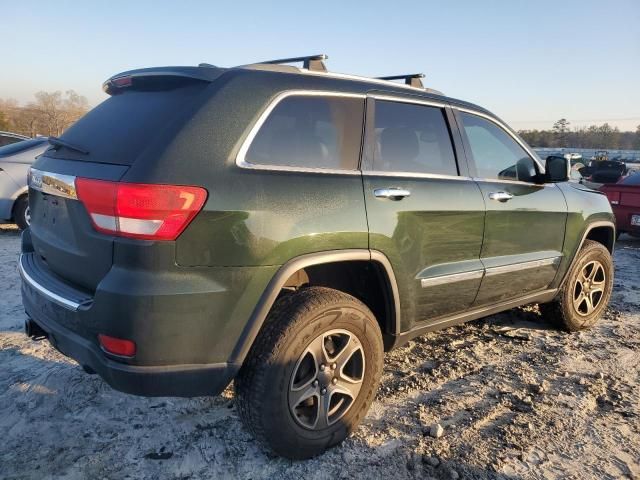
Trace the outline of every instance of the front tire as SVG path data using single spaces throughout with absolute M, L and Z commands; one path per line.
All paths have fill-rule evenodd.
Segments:
M 557 298 L 552 302 L 539 305 L 542 317 L 569 331 L 579 331 L 593 326 L 599 319 L 609 302 L 613 286 L 614 268 L 611 255 L 605 246 L 595 241 L 586 240 L 578 253 L 573 266 Z
M 310 287 L 281 298 L 272 309 L 235 382 L 239 414 L 246 428 L 262 443 L 279 455 L 292 459 L 310 458 L 343 441 L 357 426 L 365 416 L 376 393 L 383 368 L 383 345 L 381 331 L 373 314 L 362 302 L 340 291 L 319 287 Z
M 30 224 L 30 211 L 29 207 L 28 196 L 24 195 L 17 199 L 14 205 L 13 212 L 13 217 L 15 222 L 18 226 L 20 230 L 24 230 L 28 228 Z

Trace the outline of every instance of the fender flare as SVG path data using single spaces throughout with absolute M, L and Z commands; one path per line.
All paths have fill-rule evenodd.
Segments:
M 611 255 L 613 255 L 616 235 L 616 226 L 613 221 L 599 220 L 588 223 L 584 231 L 580 242 L 572 257 L 568 267 L 564 273 L 562 279 L 557 286 L 561 289 L 569 274 L 572 269 L 580 251 L 590 232 L 596 228 L 603 227 L 611 228 L 612 232 L 613 243 L 610 250 Z
M 400 323 L 400 302 L 396 278 L 390 262 L 382 252 L 366 249 L 347 249 L 320 252 L 302 255 L 291 260 L 280 267 L 270 281 L 262 294 L 240 336 L 232 352 L 229 363 L 241 365 L 244 361 L 277 297 L 285 283 L 293 273 L 307 267 L 324 264 L 351 261 L 366 261 L 379 264 L 383 268 L 393 302 L 392 323 L 395 333 L 399 333 Z

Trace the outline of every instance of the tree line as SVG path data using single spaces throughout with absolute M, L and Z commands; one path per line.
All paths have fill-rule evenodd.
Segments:
M 532 147 L 541 148 L 563 148 L 570 147 L 574 148 L 640 150 L 640 124 L 634 131 L 621 131 L 616 127 L 612 127 L 607 123 L 600 125 L 592 125 L 588 127 L 570 128 L 570 122 L 563 118 L 555 122 L 551 130 L 523 130 L 518 132 L 523 139 Z
M 25 105 L 20 105 L 15 99 L 0 99 L 0 130 L 18 133 L 32 137 L 37 135 L 54 136 L 59 136 L 78 119 L 90 110 L 87 98 L 71 90 L 64 92 L 59 91 L 51 92 L 39 91 L 34 96 L 34 100 L 29 102 Z
M 40 91 L 34 95 L 35 99 L 22 106 L 14 99 L 0 99 L 0 130 L 18 133 L 32 137 L 38 135 L 59 136 L 71 125 L 90 110 L 87 99 L 72 90 L 64 92 L 59 91 L 51 92 Z M 640 125 L 633 131 L 621 131 L 607 123 L 570 129 L 570 122 L 563 118 L 555 122 L 551 130 L 522 130 L 518 132 L 525 141 L 533 147 L 548 148 L 572 147 L 577 148 L 640 150 Z

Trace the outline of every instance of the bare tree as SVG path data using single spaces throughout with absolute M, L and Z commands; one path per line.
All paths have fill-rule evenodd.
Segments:
M 40 91 L 35 94 L 35 101 L 31 102 L 24 106 L 19 106 L 15 100 L 0 100 L 0 112 L 4 112 L 7 119 L 8 129 L 30 136 L 41 134 L 51 136 L 59 136 L 71 125 L 89 110 L 88 100 L 71 89 L 63 93 L 59 91 L 53 92 Z

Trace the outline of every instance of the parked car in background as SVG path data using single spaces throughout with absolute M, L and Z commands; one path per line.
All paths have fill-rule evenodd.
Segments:
M 605 184 L 615 184 L 627 174 L 628 170 L 626 165 L 624 162 L 609 160 L 594 160 L 589 163 L 589 166 L 582 169 L 580 171 L 584 178 L 582 183 L 590 188 L 599 189 Z
M 28 228 L 30 219 L 27 186 L 27 176 L 29 168 L 37 156 L 44 152 L 49 146 L 47 137 L 40 137 L 21 141 L 0 147 L 0 220 L 13 221 L 22 229 Z
M 0 131 L 0 147 L 19 142 L 31 138 L 20 134 L 10 132 Z
M 607 184 L 602 186 L 600 190 L 606 194 L 609 200 L 616 218 L 618 235 L 621 233 L 628 233 L 635 236 L 640 236 L 640 173 L 635 173 L 614 184 Z

